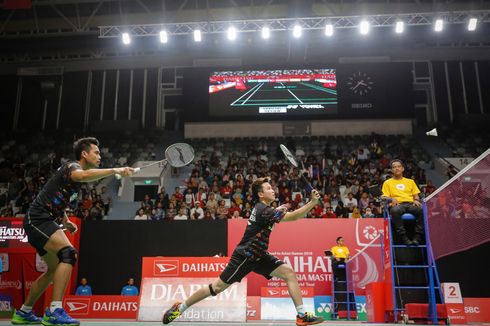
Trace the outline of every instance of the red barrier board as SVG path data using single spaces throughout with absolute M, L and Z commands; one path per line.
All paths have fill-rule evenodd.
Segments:
M 269 252 L 280 259 L 293 268 L 297 276 L 300 287 L 314 287 L 315 295 L 331 295 L 331 268 L 328 257 L 323 252 L 336 244 L 336 238 L 341 235 L 352 256 L 365 247 L 378 236 L 383 229 L 383 219 L 371 218 L 365 219 L 305 219 L 293 222 L 280 223 L 275 226 L 270 238 Z M 381 264 L 382 253 L 380 244 L 368 246 L 364 253 L 363 258 L 355 268 L 355 276 L 353 270 L 353 276 L 356 281 L 356 294 L 364 295 L 364 286 L 369 283 L 383 280 Z M 262 287 L 286 287 L 285 282 L 276 278 L 269 280 L 253 272 L 248 275 L 248 296 L 260 296 Z M 248 220 L 228 220 L 228 252 L 230 256 L 243 236 Z
M 66 296 L 63 301 L 63 305 L 67 313 L 74 318 L 102 318 L 125 319 L 136 319 L 139 305 L 139 296 L 115 296 L 97 295 L 95 296 Z
M 260 320 L 261 304 L 260 297 L 258 296 L 248 296 L 247 299 L 247 321 L 252 320 Z
M 467 323 L 490 323 L 490 298 L 464 298 L 464 305 Z
M 149 277 L 218 277 L 224 269 L 229 261 L 229 257 L 143 257 L 143 263 L 142 278 Z
M 382 282 L 375 282 L 367 284 L 366 289 L 366 305 L 367 321 L 371 323 L 375 322 L 380 323 L 385 322 L 385 292 L 384 288 L 385 284 Z
M 452 324 L 466 324 L 467 322 L 465 311 L 463 303 L 446 303 L 447 315 L 449 317 L 451 325 Z

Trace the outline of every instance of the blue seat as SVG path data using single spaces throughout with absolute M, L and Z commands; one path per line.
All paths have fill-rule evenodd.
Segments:
M 401 217 L 402 220 L 407 221 L 415 220 L 415 216 L 413 214 L 409 213 L 404 213 Z

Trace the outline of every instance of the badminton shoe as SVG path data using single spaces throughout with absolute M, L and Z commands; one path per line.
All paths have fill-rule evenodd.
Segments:
M 42 318 L 37 316 L 31 311 L 27 313 L 20 310 L 15 310 L 11 320 L 11 323 L 15 325 L 20 325 L 37 324 L 41 324 Z
M 43 317 L 42 324 L 46 326 L 62 325 L 65 326 L 75 326 L 80 325 L 80 321 L 74 319 L 67 314 L 63 308 L 58 308 L 53 311 L 52 313 L 48 307 Z
M 313 314 L 305 313 L 305 314 L 301 316 L 299 315 L 296 316 L 296 325 L 299 326 L 313 325 L 321 323 L 324 321 L 324 318 L 314 316 Z
M 177 302 L 173 304 L 171 308 L 166 311 L 163 316 L 163 324 L 168 324 L 180 316 L 181 316 L 181 312 L 179 310 L 180 302 Z

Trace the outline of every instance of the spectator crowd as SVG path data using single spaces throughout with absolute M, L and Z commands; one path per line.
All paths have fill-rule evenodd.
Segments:
M 212 146 L 212 150 L 207 153 L 201 153 L 195 160 L 192 171 L 183 184 L 169 192 L 163 187 L 155 198 L 146 195 L 134 217 L 137 220 L 172 220 L 231 219 L 248 218 L 253 207 L 251 185 L 257 177 L 268 176 L 276 195 L 276 201 L 271 205 L 276 206 L 287 204 L 294 210 L 307 202 L 311 190 L 301 177 L 302 173 L 322 195 L 322 200 L 316 208 L 309 213 L 308 218 L 349 218 L 382 217 L 382 204 L 378 199 L 382 183 L 390 174 L 389 163 L 392 158 L 402 158 L 406 163 L 406 176 L 412 178 L 420 185 L 426 183 L 424 171 L 417 166 L 406 147 L 395 140 L 391 142 L 386 138 L 374 134 L 365 138 L 367 144 L 360 144 L 352 150 L 326 142 L 322 145 L 322 152 L 303 151 L 302 142 L 289 139 L 287 145 L 300 159 L 300 167 L 296 168 L 290 166 L 278 151 L 264 139 L 244 147 L 242 152 L 228 151 L 218 142 L 213 141 L 208 144 L 198 144 L 200 148 Z M 434 191 L 433 186 L 429 183 L 428 191 Z

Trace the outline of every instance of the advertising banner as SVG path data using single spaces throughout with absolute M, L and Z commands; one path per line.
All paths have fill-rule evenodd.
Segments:
M 445 283 L 441 283 L 441 285 L 444 297 L 444 301 L 446 305 L 447 314 L 450 320 L 451 324 L 466 324 L 467 322 L 465 314 L 465 309 L 463 304 L 463 300 L 460 289 L 459 283 L 451 283 L 447 282 Z
M 314 301 L 315 309 L 314 311 L 316 316 L 322 317 L 326 320 L 332 320 L 333 305 L 331 296 L 315 296 Z M 367 321 L 366 296 L 356 296 L 355 298 L 356 304 L 358 321 Z
M 258 296 L 248 296 L 247 299 L 247 321 L 252 320 L 260 320 L 261 304 L 260 299 L 262 299 Z
M 35 252 L 28 242 L 28 239 L 23 228 L 23 218 L 2 218 L 0 221 L 0 248 L 5 252 Z
M 142 278 L 149 277 L 214 277 L 214 278 L 218 277 L 227 265 L 229 258 L 227 257 L 143 257 L 143 263 Z
M 490 298 L 464 298 L 464 305 L 466 317 L 468 323 L 490 323 Z
M 287 287 L 263 287 L 261 290 L 261 297 L 272 297 L 289 298 L 290 296 L 289 292 Z M 306 297 L 314 297 L 314 288 L 312 287 L 308 287 L 304 288 L 300 288 L 301 293 L 303 298 Z
M 10 300 L 10 304 L 13 308 L 21 305 L 23 301 L 23 295 L 22 291 L 23 287 L 22 280 L 22 254 L 14 254 L 11 253 L 7 254 L 2 254 L 2 257 L 4 269 L 0 276 L 0 293 Z M 7 302 L 7 299 L 2 300 Z
M 74 318 L 101 318 L 132 319 L 136 319 L 139 305 L 139 296 L 121 296 L 99 295 L 94 296 L 66 296 L 63 301 L 63 307 L 68 314 Z
M 301 220 L 293 222 L 281 223 L 275 226 L 270 238 L 269 252 L 285 262 L 293 268 L 296 273 L 301 288 L 313 287 L 315 295 L 331 295 L 331 268 L 329 260 L 323 252 L 336 244 L 336 237 L 343 236 L 345 245 L 350 249 L 351 257 L 367 246 L 369 242 L 376 238 L 383 229 L 383 219 L 366 218 L 368 219 L 323 219 Z M 382 281 L 383 277 L 381 266 L 381 247 L 379 243 L 368 247 L 356 262 L 352 269 L 356 293 L 360 295 L 364 293 L 366 283 Z M 262 287 L 285 287 L 286 283 L 276 277 L 269 280 L 258 274 L 252 273 L 248 275 L 248 296 L 260 296 Z M 231 254 L 241 239 L 247 225 L 248 220 L 228 220 L 228 253 Z
M 296 309 L 293 302 L 291 298 L 279 297 L 261 297 L 261 320 L 295 320 L 296 316 Z M 303 304 L 305 311 L 310 312 L 314 311 L 314 299 L 310 297 L 311 298 L 303 298 Z
M 163 311 L 169 308 L 176 302 L 181 302 L 185 300 L 198 290 L 204 287 L 208 287 L 216 278 L 181 277 L 156 278 L 144 277 L 141 286 L 140 306 L 138 317 L 138 321 L 161 321 Z M 245 277 L 240 283 L 236 283 L 221 293 L 214 297 L 209 297 L 184 312 L 183 316 L 179 317 L 179 321 L 190 321 L 195 322 L 199 321 L 214 322 L 245 322 L 247 310 L 247 281 Z

